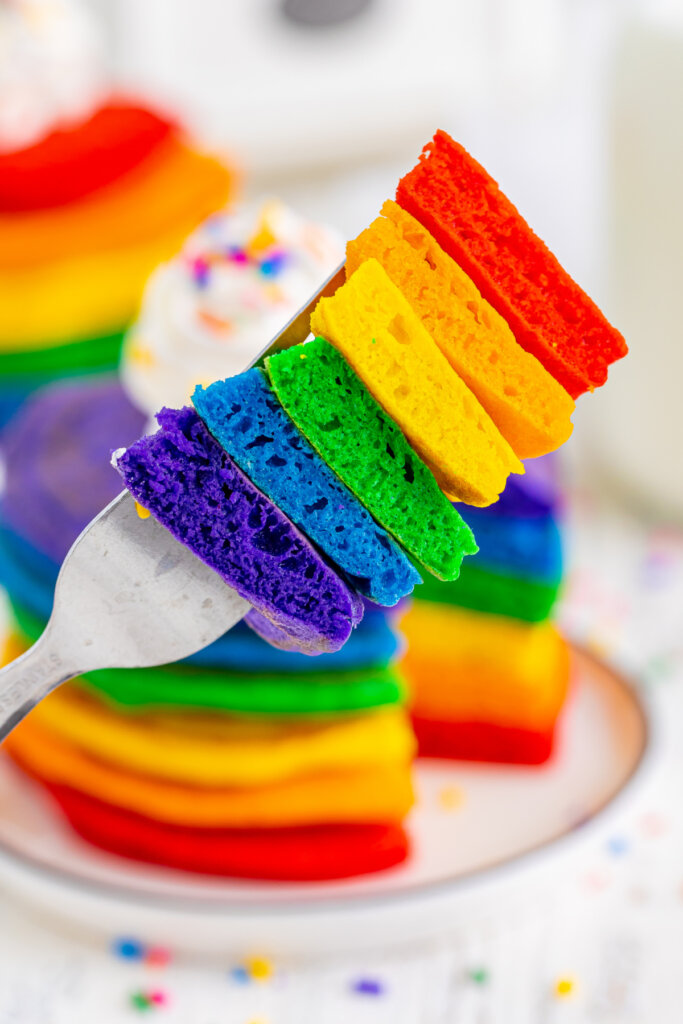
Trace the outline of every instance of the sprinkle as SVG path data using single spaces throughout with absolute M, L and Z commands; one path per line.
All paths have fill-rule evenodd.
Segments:
M 194 279 L 199 288 L 205 288 L 209 282 L 210 272 L 210 265 L 206 257 L 198 256 L 191 261 L 191 268 Z
M 660 836 L 667 831 L 667 823 L 665 818 L 655 812 L 648 812 L 641 818 L 640 827 L 643 834 L 649 838 L 655 838 Z
M 143 992 L 139 991 L 132 994 L 130 998 L 131 1005 L 137 1010 L 142 1011 L 147 1011 L 153 1006 L 148 996 Z
M 576 985 L 575 981 L 571 978 L 567 977 L 559 977 L 554 985 L 554 994 L 556 998 L 561 999 L 568 998 L 573 995 Z
M 385 992 L 384 985 L 378 979 L 366 978 L 359 978 L 352 983 L 351 988 L 353 992 L 360 995 L 377 996 L 381 996 Z
M 483 967 L 478 967 L 469 970 L 467 973 L 467 978 L 475 984 L 483 986 L 489 983 L 490 976 L 489 971 Z
M 586 888 L 597 892 L 606 889 L 610 883 L 610 878 L 607 873 L 597 870 L 591 870 L 585 874 L 584 881 Z
M 142 342 L 138 338 L 130 344 L 128 351 L 128 358 L 134 364 L 146 368 L 153 368 L 157 362 L 153 352 Z
M 227 332 L 232 329 L 232 324 L 230 320 L 221 318 L 204 309 L 197 310 L 197 318 L 206 326 L 214 330 Z
M 113 953 L 123 959 L 134 960 L 141 960 L 144 954 L 144 948 L 141 942 L 133 938 L 125 937 L 114 941 L 112 947 Z
M 625 837 L 619 836 L 614 836 L 608 840 L 607 847 L 609 853 L 613 856 L 617 857 L 622 856 L 628 852 L 629 848 L 629 842 Z
M 271 254 L 260 263 L 260 272 L 265 276 L 277 276 L 283 269 L 287 261 L 288 257 L 285 252 L 278 251 Z
M 244 985 L 249 983 L 250 979 L 249 971 L 242 965 L 238 965 L 230 969 L 230 976 L 235 983 Z
M 281 287 L 273 283 L 271 283 L 264 286 L 264 292 L 266 300 L 275 306 L 279 303 L 283 303 L 286 301 L 286 297 Z
M 306 354 L 302 354 L 304 353 L 300 354 L 299 358 L 303 360 L 307 358 Z
M 169 1001 L 167 993 L 162 990 L 155 990 L 149 993 L 148 998 L 152 1004 L 159 1007 L 168 1005 Z
M 245 250 L 238 246 L 230 246 L 227 252 L 228 257 L 234 262 L 240 264 L 246 264 L 248 261 L 248 256 Z
M 163 947 L 152 947 L 145 953 L 144 961 L 147 966 L 154 967 L 166 967 L 170 962 L 172 958 L 171 952 L 167 949 Z
M 272 964 L 268 959 L 261 957 L 252 957 L 245 962 L 245 966 L 250 976 L 253 980 L 262 981 L 268 980 L 272 976 L 273 972 Z
M 139 518 L 142 520 L 145 520 L 149 518 L 151 514 L 150 511 L 143 507 L 139 502 L 135 501 L 135 509 Z
M 451 811 L 460 808 L 464 802 L 464 793 L 458 786 L 448 786 L 442 788 L 439 793 L 439 801 L 440 805 L 444 810 Z
M 254 256 L 272 246 L 277 239 L 266 223 L 263 219 L 254 234 L 252 235 L 247 244 L 247 251 L 249 255 Z

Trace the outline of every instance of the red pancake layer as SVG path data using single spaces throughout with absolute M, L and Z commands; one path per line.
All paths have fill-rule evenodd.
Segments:
M 418 756 L 446 759 L 538 765 L 546 762 L 553 752 L 555 729 L 536 731 L 481 722 L 457 722 L 439 721 L 413 717 L 413 725 L 418 743 Z
M 542 241 L 538 238 L 488 173 L 462 147 L 440 130 L 424 150 L 418 165 L 399 182 L 396 202 L 419 221 L 474 282 L 483 296 L 507 321 L 520 345 L 535 356 L 574 398 L 605 383 L 609 364 L 628 353 L 623 337 L 608 322 L 597 307 L 564 270 Z
M 32 210 L 69 203 L 113 182 L 143 161 L 173 130 L 172 123 L 149 110 L 123 101 L 112 100 L 94 112 L 90 118 L 77 126 L 53 132 L 30 147 L 0 155 L 0 211 L 14 212 Z
M 201 874 L 276 881 L 319 881 L 346 878 L 385 870 L 404 861 L 409 853 L 408 837 L 399 825 L 358 825 L 257 829 L 200 829 L 176 827 L 159 823 L 124 811 L 66 787 L 49 785 L 48 789 L 59 803 L 74 830 L 85 840 L 103 850 L 131 859 Z

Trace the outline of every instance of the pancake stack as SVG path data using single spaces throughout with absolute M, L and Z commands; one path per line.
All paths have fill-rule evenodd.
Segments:
M 569 688 L 569 657 L 566 643 L 550 620 L 562 579 L 562 557 L 555 490 L 533 470 L 522 482 L 511 481 L 496 506 L 467 512 L 479 544 L 479 552 L 464 564 L 458 583 L 426 583 L 402 624 L 409 645 L 403 664 L 410 685 L 413 722 L 421 756 L 515 763 L 540 764 L 549 758 L 553 750 L 558 720 Z
M 484 508 L 495 503 L 525 459 L 554 449 L 569 435 L 576 379 L 592 389 L 606 365 L 627 351 L 622 339 L 564 272 L 482 168 L 442 132 L 437 134 L 380 218 L 348 248 L 347 282 L 319 303 L 310 321 L 315 340 L 268 357 L 264 365 L 194 390 L 193 405 L 158 413 L 159 430 L 114 452 L 113 462 L 143 517 L 154 516 L 252 604 L 243 625 L 186 665 L 146 672 L 94 675 L 54 694 L 9 738 L 11 755 L 53 791 L 76 829 L 106 850 L 193 870 L 269 878 L 322 878 L 375 870 L 401 861 L 408 849 L 401 821 L 410 806 L 409 765 L 413 743 L 396 681 L 367 630 L 387 629 L 376 603 L 396 607 L 428 573 L 436 580 L 423 588 L 453 584 L 477 544 L 453 502 Z M 257 648 L 279 675 L 266 681 L 253 652 L 248 673 L 230 672 L 188 687 L 188 675 L 238 642 L 253 651 L 260 637 L 271 645 Z M 31 624 L 18 608 L 17 626 L 27 640 Z M 510 308 L 529 330 L 512 333 Z M 363 673 L 342 680 L 340 662 Z M 347 664 L 363 637 L 363 660 Z M 19 508 L 11 521 L 20 532 L 22 516 Z
M 115 369 L 124 333 L 136 313 L 145 281 L 156 265 L 175 251 L 191 229 L 228 199 L 232 186 L 231 175 L 220 162 L 198 151 L 172 121 L 125 98 L 101 98 L 94 109 L 63 125 L 52 126 L 40 137 L 19 148 L 0 150 L 0 370 L 0 424 L 5 423 L 29 393 L 54 379 Z

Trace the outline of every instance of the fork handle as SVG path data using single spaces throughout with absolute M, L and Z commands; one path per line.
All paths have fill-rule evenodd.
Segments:
M 59 653 L 51 643 L 51 631 L 47 628 L 36 643 L 27 651 L 0 671 L 0 743 L 35 705 L 59 685 L 78 674 L 78 670 L 67 665 Z

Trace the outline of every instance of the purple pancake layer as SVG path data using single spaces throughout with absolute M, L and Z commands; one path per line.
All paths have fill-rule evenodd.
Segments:
M 4 449 L 7 483 L 2 502 L 2 518 L 8 526 L 56 563 L 61 563 L 72 543 L 91 519 L 121 491 L 120 481 L 109 462 L 114 443 L 131 443 L 144 429 L 145 417 L 129 403 L 116 377 L 51 385 L 35 393 L 8 427 L 4 437 Z
M 139 439 L 117 458 L 117 468 L 135 499 L 179 540 L 214 570 L 280 630 L 292 638 L 300 650 L 338 651 L 362 617 L 363 602 L 341 579 L 286 516 L 248 479 L 211 435 L 192 408 L 177 410 L 164 409 L 156 416 L 161 428 L 156 434 Z

